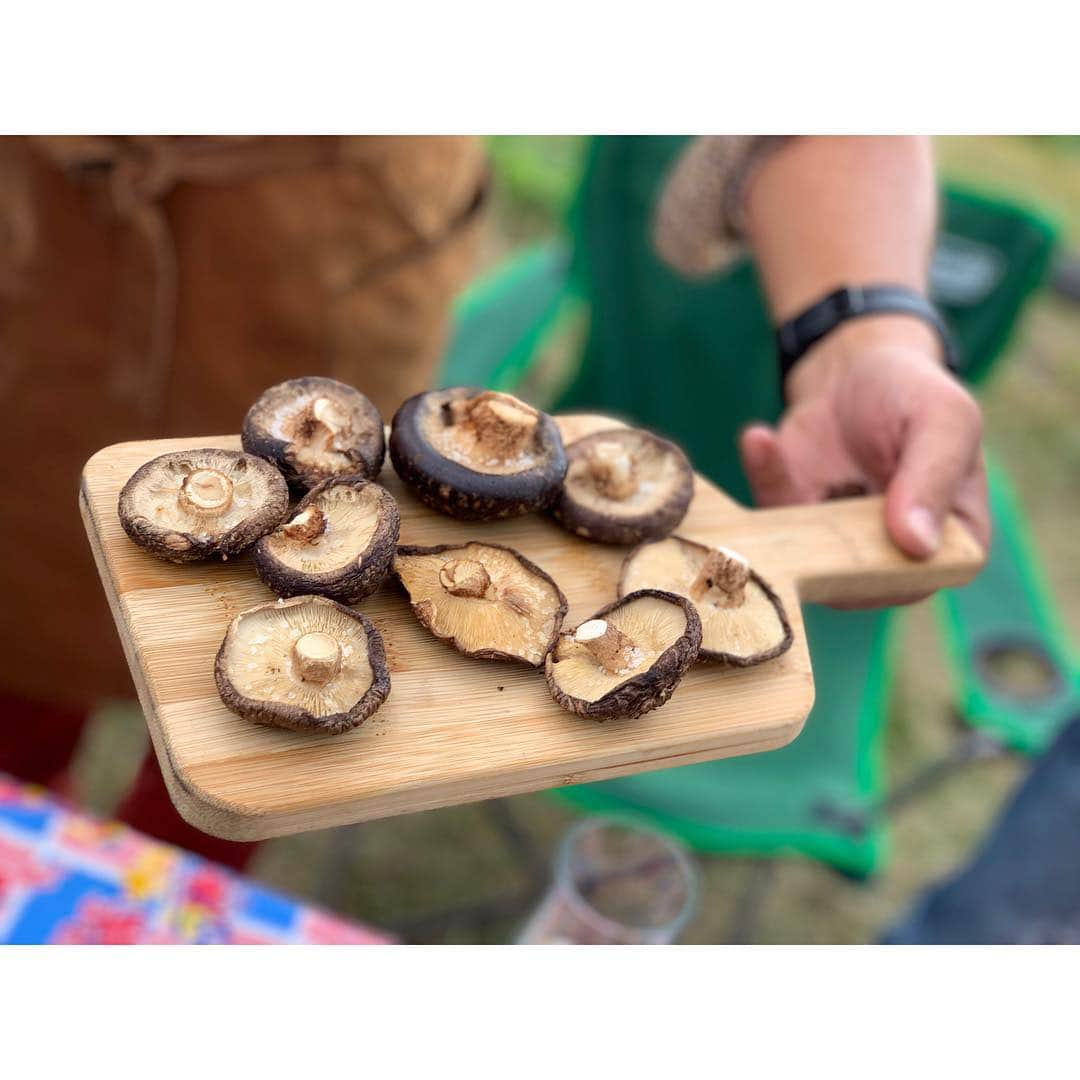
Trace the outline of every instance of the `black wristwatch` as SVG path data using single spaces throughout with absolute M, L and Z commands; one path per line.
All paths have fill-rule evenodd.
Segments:
M 849 319 L 876 314 L 906 314 L 921 319 L 932 327 L 941 339 L 946 367 L 954 374 L 958 374 L 955 349 L 951 335 L 941 315 L 930 301 L 917 291 L 906 286 L 885 284 L 862 287 L 844 287 L 829 294 L 777 329 L 776 335 L 779 357 L 781 388 L 785 383 L 790 371 L 806 352 L 838 326 Z

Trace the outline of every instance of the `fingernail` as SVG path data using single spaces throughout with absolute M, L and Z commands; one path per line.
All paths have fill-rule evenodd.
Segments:
M 940 538 L 940 530 L 934 517 L 929 510 L 923 507 L 915 507 L 908 513 L 907 520 L 908 526 L 913 535 L 920 541 L 927 554 L 932 554 L 937 550 Z

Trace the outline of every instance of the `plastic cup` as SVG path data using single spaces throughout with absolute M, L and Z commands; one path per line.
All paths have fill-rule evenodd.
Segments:
M 661 833 L 628 820 L 592 817 L 576 825 L 562 839 L 555 858 L 554 879 L 550 889 L 518 937 L 517 944 L 668 944 L 678 939 L 695 910 L 697 897 L 697 872 L 683 847 Z

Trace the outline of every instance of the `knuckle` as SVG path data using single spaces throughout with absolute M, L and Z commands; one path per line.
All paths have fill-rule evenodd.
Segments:
M 942 402 L 951 424 L 960 424 L 966 432 L 971 433 L 976 441 L 981 438 L 983 427 L 983 415 L 979 404 L 966 388 L 954 381 L 950 381 L 942 396 Z
M 967 390 L 962 390 L 960 414 L 976 442 L 980 440 L 983 432 L 983 414 L 980 406 L 971 394 Z

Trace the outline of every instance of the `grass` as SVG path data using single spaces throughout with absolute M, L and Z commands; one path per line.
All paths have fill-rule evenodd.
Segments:
M 328 904 L 349 915 L 381 926 L 402 926 L 435 910 L 513 894 L 526 880 L 483 807 L 465 806 L 266 843 L 253 864 L 253 875 L 278 888 Z M 1080 560 L 1075 559 L 1076 523 L 1080 518 L 1080 425 L 1080 309 L 1043 294 L 1032 304 L 1001 368 L 984 393 L 988 443 L 1009 469 L 1033 528 L 1051 588 L 1073 640 L 1080 640 Z M 998 759 L 969 767 L 896 816 L 891 827 L 891 858 L 885 871 L 868 883 L 855 883 L 816 863 L 792 858 L 777 863 L 757 920 L 754 940 L 762 942 L 871 942 L 925 885 L 958 865 L 974 847 L 1026 766 L 1021 760 Z M 976 137 L 942 139 L 938 152 L 945 175 L 985 189 L 988 175 L 999 193 L 1028 200 L 1061 220 L 1072 247 L 1080 245 L 1080 156 L 1075 140 Z M 947 750 L 956 738 L 950 685 L 930 613 L 924 606 L 906 616 L 897 684 L 885 742 L 890 783 L 897 782 Z M 520 243 L 551 230 L 572 192 L 583 150 L 580 139 L 503 139 L 491 143 L 499 184 L 487 257 L 493 261 Z M 118 798 L 146 741 L 139 716 L 127 706 L 104 711 L 89 733 L 77 767 L 92 808 L 107 814 Z M 728 939 L 737 899 L 756 868 L 751 860 L 702 858 L 702 905 L 684 940 L 711 943 Z M 573 815 L 549 797 L 533 794 L 508 801 L 543 852 L 550 854 Z M 515 930 L 515 917 L 494 917 L 481 925 L 459 923 L 419 931 L 414 939 L 443 941 L 506 941 Z

